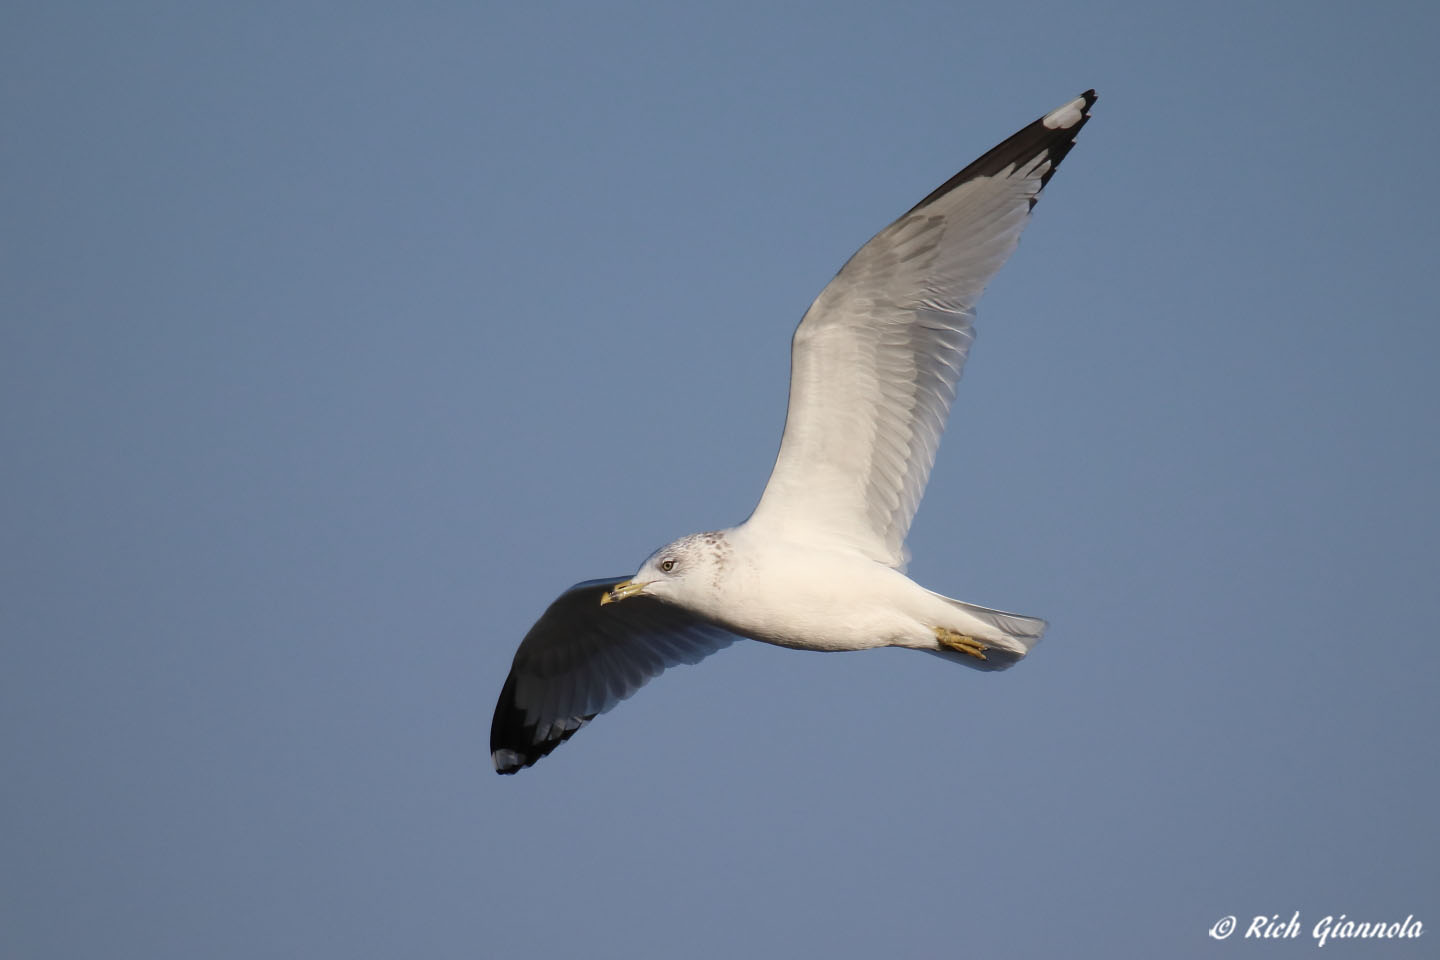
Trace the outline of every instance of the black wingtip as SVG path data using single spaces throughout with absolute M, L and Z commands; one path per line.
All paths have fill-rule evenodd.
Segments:
M 516 703 L 515 678 L 513 673 L 508 676 L 497 703 L 492 725 L 490 744 L 492 760 L 497 774 L 510 775 L 532 765 L 553 751 L 593 718 L 593 714 L 562 722 L 551 723 L 543 732 Z
M 1096 90 L 1090 89 L 1026 126 L 967 166 L 933 191 L 907 212 L 912 213 L 934 202 L 970 180 L 998 175 L 1042 157 L 1048 161 L 1048 167 L 1039 177 L 1041 190 L 1073 146 L 1077 135 L 1091 117 L 1089 111 L 1097 99 Z M 1036 198 L 1032 197 L 1030 202 L 1033 209 Z

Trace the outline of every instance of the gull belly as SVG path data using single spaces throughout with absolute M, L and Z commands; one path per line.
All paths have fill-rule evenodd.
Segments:
M 937 650 L 936 626 L 986 640 L 1003 640 L 1003 634 L 911 580 L 905 574 L 857 553 L 795 543 L 759 543 L 746 538 L 744 526 L 728 532 L 735 550 L 706 597 L 688 597 L 693 611 L 734 633 L 774 645 L 815 651 L 848 651 L 893 646 L 924 650 Z

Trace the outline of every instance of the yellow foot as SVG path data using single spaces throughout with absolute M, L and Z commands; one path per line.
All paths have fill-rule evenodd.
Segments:
M 984 653 L 989 647 L 973 638 L 942 627 L 935 627 L 934 632 L 938 641 L 942 646 L 968 655 L 983 661 L 988 660 Z

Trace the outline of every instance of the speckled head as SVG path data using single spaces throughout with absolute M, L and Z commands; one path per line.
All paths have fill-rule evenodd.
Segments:
M 602 605 L 640 595 L 683 603 L 687 585 L 703 583 L 716 586 L 723 575 L 733 552 L 726 531 L 709 531 L 685 536 L 655 551 L 641 566 L 634 577 L 616 586 L 601 598 Z

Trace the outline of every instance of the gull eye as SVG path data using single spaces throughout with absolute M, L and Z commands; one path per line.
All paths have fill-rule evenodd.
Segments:
M 665 558 L 659 565 L 659 569 L 665 573 L 670 573 L 674 571 L 678 565 L 678 561 L 673 558 Z

